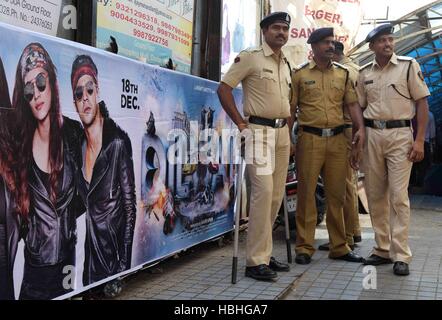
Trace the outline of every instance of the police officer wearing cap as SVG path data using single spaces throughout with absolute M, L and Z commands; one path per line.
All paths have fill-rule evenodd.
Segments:
M 268 280 L 277 278 L 277 271 L 289 271 L 289 266 L 271 257 L 272 249 L 272 227 L 282 202 L 287 174 L 290 146 L 289 129 L 286 121 L 290 118 L 290 89 L 291 83 L 290 68 L 281 48 L 287 43 L 291 18 L 289 14 L 284 12 L 275 12 L 264 18 L 260 24 L 264 39 L 263 45 L 257 48 L 244 50 L 238 55 L 230 69 L 224 76 L 218 89 L 218 94 L 223 108 L 242 133 L 248 131 L 253 134 L 255 151 L 252 162 L 247 161 L 246 171 L 251 184 L 251 191 L 247 243 L 246 266 L 246 276 L 261 280 Z M 244 116 L 240 114 L 235 104 L 232 91 L 241 81 L 244 94 Z M 270 157 L 262 157 L 257 155 L 257 149 L 264 146 L 270 148 Z M 270 163 L 272 171 L 261 170 Z M 263 132 L 262 139 L 258 137 Z
M 397 56 L 394 51 L 393 25 L 384 23 L 369 33 L 366 39 L 370 48 L 375 54 L 375 59 L 361 68 L 357 84 L 357 91 L 361 107 L 365 108 L 363 115 L 367 131 L 367 139 L 365 148 L 363 166 L 370 213 L 375 236 L 376 245 L 372 253 L 366 260 L 365 264 L 376 265 L 394 263 L 393 270 L 395 275 L 408 275 L 412 255 L 408 243 L 408 232 L 410 216 L 410 209 L 408 193 L 408 185 L 413 162 L 422 161 L 424 154 L 425 131 L 428 119 L 428 105 L 426 97 L 430 95 L 418 63 L 413 58 Z M 417 115 L 417 135 L 414 141 L 411 123 L 411 119 Z
M 311 257 L 316 250 L 313 246 L 317 219 L 317 210 L 315 202 L 315 193 L 318 177 L 321 171 L 324 179 L 327 208 L 326 222 L 329 235 L 330 246 L 329 257 L 333 259 L 339 259 L 351 262 L 363 262 L 363 258 L 353 251 L 346 242 L 346 238 L 343 214 L 343 209 L 345 193 L 345 184 L 348 156 L 346 137 L 344 135 L 345 124 L 343 111 L 344 105 L 348 108 L 353 122 L 353 147 L 351 161 L 354 168 L 358 168 L 360 154 L 365 138 L 365 132 L 361 111 L 353 84 L 349 77 L 349 72 L 346 67 L 332 61 L 334 50 L 334 39 L 333 28 L 320 28 L 311 33 L 307 43 L 311 44 L 313 55 L 313 60 L 305 63 L 294 73 L 292 78 L 293 92 L 291 103 L 292 110 L 299 109 L 297 117 L 299 125 L 296 159 L 298 178 L 298 194 L 296 220 L 297 231 L 296 246 L 296 257 L 295 261 L 299 264 L 307 264 L 311 262 Z
M 345 200 L 343 209 L 347 243 L 352 248 L 354 248 L 356 242 L 361 242 L 361 230 L 359 221 L 358 204 L 357 181 L 357 172 L 351 167 L 350 162 L 347 163 L 346 190 Z M 349 79 L 354 83 L 356 83 L 359 72 L 359 66 L 352 62 L 352 60 L 344 55 L 344 44 L 338 41 L 334 41 L 335 48 L 332 60 L 346 67 L 349 72 Z M 347 139 L 347 150 L 351 153 L 352 145 L 352 121 L 348 110 L 344 109 L 345 129 L 344 134 Z M 329 251 L 329 243 L 319 245 L 318 249 L 320 250 Z

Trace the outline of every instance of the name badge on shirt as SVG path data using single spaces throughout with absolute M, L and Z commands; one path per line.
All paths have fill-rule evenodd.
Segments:
M 365 85 L 369 84 L 373 84 L 375 82 L 373 80 L 369 80 L 364 82 Z
M 311 81 L 307 81 L 303 82 L 307 85 L 310 85 L 315 84 L 315 80 L 309 80 Z
M 263 67 L 263 72 L 272 73 L 273 75 L 273 70 L 268 69 L 264 68 Z

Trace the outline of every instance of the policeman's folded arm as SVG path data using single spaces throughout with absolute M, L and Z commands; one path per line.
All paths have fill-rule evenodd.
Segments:
M 235 103 L 233 93 L 232 94 L 233 88 L 227 84 L 223 82 L 221 82 L 217 90 L 217 93 L 220 100 L 222 106 L 225 111 L 232 120 L 238 127 L 240 131 L 241 131 L 247 127 L 247 125 L 238 110 Z

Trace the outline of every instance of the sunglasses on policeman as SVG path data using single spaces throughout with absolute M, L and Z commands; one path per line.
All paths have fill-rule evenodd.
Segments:
M 47 78 L 43 73 L 39 73 L 34 80 L 27 82 L 24 87 L 24 97 L 27 102 L 29 102 L 33 99 L 35 92 L 35 88 L 36 86 L 39 92 L 44 92 L 46 88 L 47 84 Z
M 95 85 L 93 81 L 88 81 L 85 86 L 78 86 L 75 88 L 74 95 L 75 100 L 78 102 L 82 100 L 85 89 L 89 97 L 93 95 L 95 89 Z

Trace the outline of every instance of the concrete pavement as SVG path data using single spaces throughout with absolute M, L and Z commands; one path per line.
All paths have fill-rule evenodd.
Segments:
M 410 267 L 411 274 L 406 277 L 395 276 L 392 271 L 392 264 L 376 267 L 377 281 L 376 289 L 363 289 L 363 281 L 367 274 L 363 272 L 364 265 L 327 259 L 327 252 L 317 251 L 310 265 L 304 266 L 293 263 L 289 273 L 280 272 L 278 282 L 260 282 L 244 276 L 245 260 L 245 243 L 246 231 L 240 232 L 240 244 L 238 274 L 238 283 L 231 285 L 231 269 L 233 246 L 232 241 L 224 240 L 222 246 L 217 245 L 221 241 L 205 243 L 183 253 L 177 258 L 170 258 L 153 267 L 126 278 L 123 292 L 114 299 L 221 300 L 271 300 L 275 299 L 298 300 L 323 299 L 332 300 L 429 299 L 442 299 L 442 197 L 412 196 L 412 213 L 410 231 L 410 243 L 414 257 Z M 363 242 L 355 249 L 364 256 L 368 255 L 374 243 L 369 215 L 360 215 Z M 286 261 L 286 249 L 284 237 L 284 231 L 281 227 L 274 232 L 274 254 L 279 260 Z M 316 246 L 328 240 L 328 236 L 324 222 L 316 230 Z

